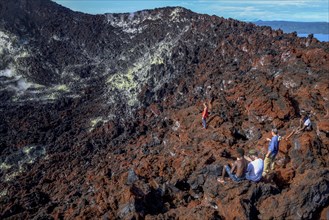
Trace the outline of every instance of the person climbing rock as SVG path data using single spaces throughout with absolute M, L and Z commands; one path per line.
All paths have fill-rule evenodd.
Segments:
M 203 106 L 204 104 L 204 109 L 202 115 L 202 124 L 205 129 L 207 128 L 207 125 L 206 120 L 208 116 L 209 112 L 208 114 L 208 107 L 206 103 L 204 101 Z
M 265 154 L 264 166 L 263 177 L 267 175 L 269 173 L 270 169 L 273 170 L 274 168 L 274 161 L 277 154 L 279 150 L 279 141 L 278 130 L 275 128 L 271 130 L 272 139 L 268 138 L 267 139 L 269 142 L 268 150 L 266 156 Z
M 258 158 L 258 153 L 256 150 L 252 149 L 249 152 L 249 157 L 245 155 L 245 159 L 250 162 L 247 167 L 247 170 L 245 175 L 246 179 L 255 182 L 257 182 L 261 180 L 264 166 L 264 161 L 260 158 Z
M 237 159 L 232 166 L 232 168 L 228 165 L 223 166 L 222 177 L 217 179 L 219 183 L 225 183 L 225 174 L 227 173 L 232 180 L 236 182 L 238 182 L 245 179 L 245 175 L 247 168 L 248 162 L 244 157 L 244 150 L 240 148 L 238 148 L 237 151 Z
M 308 131 L 312 130 L 311 116 L 311 113 L 302 113 L 302 117 L 303 116 L 300 120 L 300 124 L 298 128 L 292 131 L 285 139 L 288 140 L 293 134 L 297 134 L 303 131 Z
M 303 118 L 300 119 L 300 125 L 298 130 L 296 131 L 299 132 L 304 131 L 304 130 L 308 131 L 312 130 L 312 124 L 310 119 L 311 115 L 310 113 L 306 113 Z

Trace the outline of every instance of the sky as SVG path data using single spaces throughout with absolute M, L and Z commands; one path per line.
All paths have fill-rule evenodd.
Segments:
M 180 6 L 191 10 L 195 12 L 204 14 L 215 15 L 226 18 L 231 18 L 244 21 L 255 21 L 259 20 L 268 21 L 304 21 L 315 22 L 313 21 L 329 22 L 329 0 L 52 0 L 72 10 L 92 14 L 117 13 L 134 12 L 146 9 L 151 9 L 169 6 Z

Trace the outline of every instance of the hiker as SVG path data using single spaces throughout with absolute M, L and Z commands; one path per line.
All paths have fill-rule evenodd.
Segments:
M 260 158 L 258 158 L 258 153 L 256 150 L 252 149 L 249 152 L 249 157 L 245 155 L 245 159 L 249 161 L 251 161 L 250 162 L 247 167 L 246 175 L 246 179 L 251 181 L 256 182 L 260 181 L 262 177 L 263 167 L 264 169 L 264 163 L 262 159 Z
M 305 130 L 308 131 L 312 130 L 312 124 L 310 118 L 311 115 L 308 113 L 306 113 L 304 117 L 301 119 L 300 120 L 300 126 L 298 130 L 297 129 L 297 133 Z
M 299 128 L 296 129 L 291 132 L 285 139 L 288 140 L 293 134 L 297 134 L 303 131 L 308 131 L 312 130 L 312 124 L 310 119 L 311 115 L 310 113 L 306 113 L 303 118 L 300 119 L 300 123 Z
M 204 109 L 202 115 L 202 124 L 205 129 L 207 128 L 206 120 L 208 116 L 209 112 L 208 114 L 208 108 L 206 103 L 204 101 L 203 106 L 204 104 Z
M 222 178 L 220 178 L 220 177 L 216 180 L 221 183 L 225 183 L 225 173 L 227 173 L 232 180 L 236 182 L 238 182 L 245 179 L 245 175 L 247 168 L 248 162 L 244 157 L 244 150 L 240 148 L 238 148 L 237 151 L 238 156 L 231 169 L 229 165 L 225 165 L 223 168 L 222 174 Z
M 274 161 L 277 154 L 279 150 L 279 141 L 278 130 L 275 128 L 271 130 L 272 139 L 268 138 L 267 139 L 269 142 L 268 150 L 266 156 L 265 154 L 264 166 L 263 177 L 264 177 L 268 174 L 270 169 L 273 170 L 274 168 Z

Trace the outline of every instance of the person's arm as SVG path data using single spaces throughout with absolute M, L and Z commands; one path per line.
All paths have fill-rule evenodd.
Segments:
M 249 174 L 252 168 L 252 166 L 251 161 L 249 164 L 248 162 L 247 170 L 246 171 L 246 175 L 248 173 Z
M 251 162 L 253 160 L 251 158 L 245 155 L 244 154 L 244 158 L 248 161 Z
M 269 144 L 268 153 L 267 151 L 266 157 L 269 157 L 272 152 L 274 149 L 274 137 L 272 137 L 271 142 Z

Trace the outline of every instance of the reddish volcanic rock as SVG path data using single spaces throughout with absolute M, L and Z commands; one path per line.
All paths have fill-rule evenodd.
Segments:
M 324 120 L 318 122 L 317 125 L 319 131 L 323 132 L 328 134 L 329 132 L 329 121 L 328 119 L 324 119 Z

